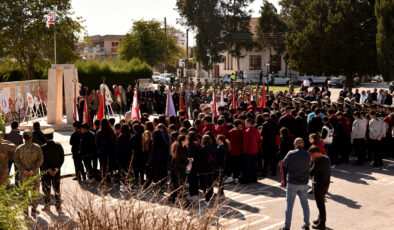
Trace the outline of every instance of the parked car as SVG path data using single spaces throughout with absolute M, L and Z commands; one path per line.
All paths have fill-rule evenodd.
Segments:
M 327 83 L 328 87 L 333 88 L 341 88 L 345 86 L 346 82 L 346 76 L 341 75 L 341 76 L 336 77 L 332 77 Z
M 328 77 L 324 76 L 309 76 L 303 75 L 305 76 L 299 76 L 298 81 L 299 84 L 301 84 L 304 79 L 309 79 L 311 85 L 314 84 L 327 84 L 329 79 Z
M 290 81 L 290 77 L 286 77 L 282 75 L 274 74 L 272 76 L 271 74 L 269 79 L 270 79 L 268 83 L 270 85 L 288 85 Z
M 160 77 L 161 74 L 158 72 L 154 72 L 152 76 L 152 80 L 155 84 L 156 83 L 159 81 Z
M 382 75 L 375 75 L 377 76 L 373 76 L 371 80 L 372 81 L 379 82 L 383 82 L 384 80 Z
M 328 87 L 333 88 L 341 88 L 346 86 L 346 76 L 342 75 L 337 76 L 339 77 L 332 77 L 327 83 Z M 357 77 L 353 78 L 353 88 L 356 85 L 357 81 Z
M 225 85 L 228 86 L 232 83 L 231 82 L 230 74 L 227 74 L 223 76 L 221 80 L 222 80 Z M 249 79 L 248 78 L 244 78 L 238 77 L 236 80 L 236 82 L 245 82 L 250 84 L 251 83 L 253 82 Z

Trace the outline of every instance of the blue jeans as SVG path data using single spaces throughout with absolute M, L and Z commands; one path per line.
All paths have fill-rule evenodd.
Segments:
M 14 164 L 15 178 L 15 184 L 18 184 L 19 180 L 19 171 L 14 162 L 15 161 L 9 160 L 8 162 L 8 166 L 9 174 L 10 176 L 12 164 Z
M 308 186 L 307 184 L 303 185 L 298 185 L 287 183 L 286 202 L 287 204 L 285 213 L 286 217 L 285 222 L 285 227 L 289 229 L 290 229 L 292 217 L 292 213 L 295 200 L 297 194 L 299 196 L 303 211 L 304 217 L 304 227 L 309 227 L 309 222 L 310 214 L 307 196 Z

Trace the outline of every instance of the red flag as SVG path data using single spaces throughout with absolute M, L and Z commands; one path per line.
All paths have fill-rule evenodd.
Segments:
M 138 102 L 138 93 L 137 89 L 135 89 L 134 96 L 133 96 L 132 113 L 132 120 L 139 120 L 141 116 Z
M 233 94 L 232 105 L 232 109 L 235 109 L 235 113 L 237 113 L 237 103 L 235 94 L 235 90 L 233 87 Z
M 49 29 L 50 25 L 54 25 L 55 23 L 55 11 L 56 10 L 52 11 L 47 20 L 47 26 Z
M 186 109 L 185 108 L 183 97 L 183 92 L 181 87 L 180 90 L 180 109 L 184 111 L 185 113 L 184 118 L 187 119 L 188 119 L 188 114 Z
M 214 122 L 214 120 L 217 116 L 216 105 L 216 100 L 215 89 L 213 92 L 213 96 L 212 111 L 212 122 Z
M 260 107 L 262 108 L 266 106 L 265 101 L 265 84 L 263 84 L 262 90 L 262 94 L 261 98 Z
M 97 120 L 102 120 L 104 116 L 104 102 L 103 97 L 99 89 L 98 91 L 98 95 L 100 103 L 99 110 L 97 114 Z
M 90 124 L 89 113 L 89 107 L 87 97 L 85 94 L 84 108 L 83 115 L 83 123 L 87 123 Z

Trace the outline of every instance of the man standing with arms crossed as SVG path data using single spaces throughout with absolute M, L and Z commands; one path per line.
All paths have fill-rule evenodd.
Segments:
M 23 183 L 33 177 L 39 174 L 39 169 L 43 162 L 43 154 L 41 148 L 36 144 L 32 142 L 33 134 L 31 130 L 24 130 L 23 136 L 25 143 L 21 145 L 16 149 L 14 162 L 17 167 L 20 171 L 20 182 Z M 32 206 L 31 215 L 34 216 L 38 215 L 39 213 L 37 210 L 38 200 L 32 200 Z M 41 178 L 37 177 L 34 182 L 34 190 L 38 193 L 39 191 L 40 179 Z M 26 210 L 26 214 L 28 214 L 28 210 Z M 24 194 L 27 196 L 29 194 Z
M 307 196 L 309 175 L 311 157 L 310 153 L 303 148 L 304 142 L 302 138 L 296 138 L 294 142 L 295 149 L 289 152 L 282 161 L 282 165 L 288 169 L 287 180 L 286 202 L 287 204 L 285 214 L 285 226 L 279 230 L 286 230 L 290 229 L 292 216 L 292 212 L 296 195 L 299 196 L 303 211 L 304 215 L 304 225 L 302 228 L 305 230 L 309 230 L 309 222 L 310 214 Z

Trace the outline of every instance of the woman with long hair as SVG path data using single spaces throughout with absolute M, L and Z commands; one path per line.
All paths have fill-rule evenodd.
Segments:
M 287 154 L 290 150 L 293 150 L 293 144 L 294 138 L 290 136 L 289 130 L 285 127 L 282 127 L 280 130 L 280 145 L 278 157 L 281 177 L 281 186 L 286 187 L 287 183 L 287 178 L 286 180 L 287 174 L 287 168 L 282 165 L 282 161 Z
M 170 137 L 168 131 L 167 126 L 166 126 L 162 123 L 160 123 L 157 127 L 157 128 L 161 133 L 164 140 L 167 145 L 168 149 L 170 149 Z
M 211 198 L 213 194 L 213 187 L 215 166 L 215 160 L 216 150 L 214 146 L 212 144 L 212 140 L 210 136 L 205 134 L 202 138 L 202 151 L 200 156 L 199 157 L 199 174 L 201 187 L 205 194 L 205 200 L 208 202 Z
M 114 156 L 114 152 L 116 148 L 116 140 L 117 138 L 114 131 L 110 125 L 109 121 L 106 119 L 102 119 L 100 123 L 100 128 L 97 133 L 95 138 L 95 142 L 98 149 L 98 153 L 99 157 L 102 180 L 105 184 L 109 184 L 111 180 L 111 177 L 114 166 L 114 162 L 115 158 Z
M 121 128 L 120 133 L 121 133 L 119 137 L 117 138 L 116 147 L 117 163 L 119 166 L 120 173 L 121 189 L 126 188 L 124 187 L 128 184 L 130 177 L 130 168 L 131 164 L 132 152 L 130 138 L 130 131 L 128 125 L 124 124 Z
M 169 201 L 173 203 L 179 194 L 182 199 L 184 199 L 184 190 L 186 179 L 186 167 L 188 163 L 188 155 L 189 155 L 187 147 L 189 143 L 187 138 L 183 135 L 178 137 L 177 141 L 174 142 L 171 147 L 171 156 L 172 158 L 170 166 L 171 177 L 171 181 L 173 185 L 173 190 L 170 197 Z
M 153 182 L 157 182 L 161 181 L 167 177 L 167 173 L 169 156 L 169 150 L 160 130 L 155 130 L 152 135 L 152 147 L 149 153 L 148 158 L 147 165 L 148 167 L 151 171 L 151 179 Z
M 231 149 L 230 141 L 223 135 L 218 135 L 217 140 L 218 145 L 217 148 L 215 160 L 216 160 L 216 166 L 215 171 L 216 169 L 216 175 L 218 182 L 218 193 L 216 193 L 220 196 L 224 196 L 224 179 L 225 173 L 226 160 L 229 154 L 228 154 Z

